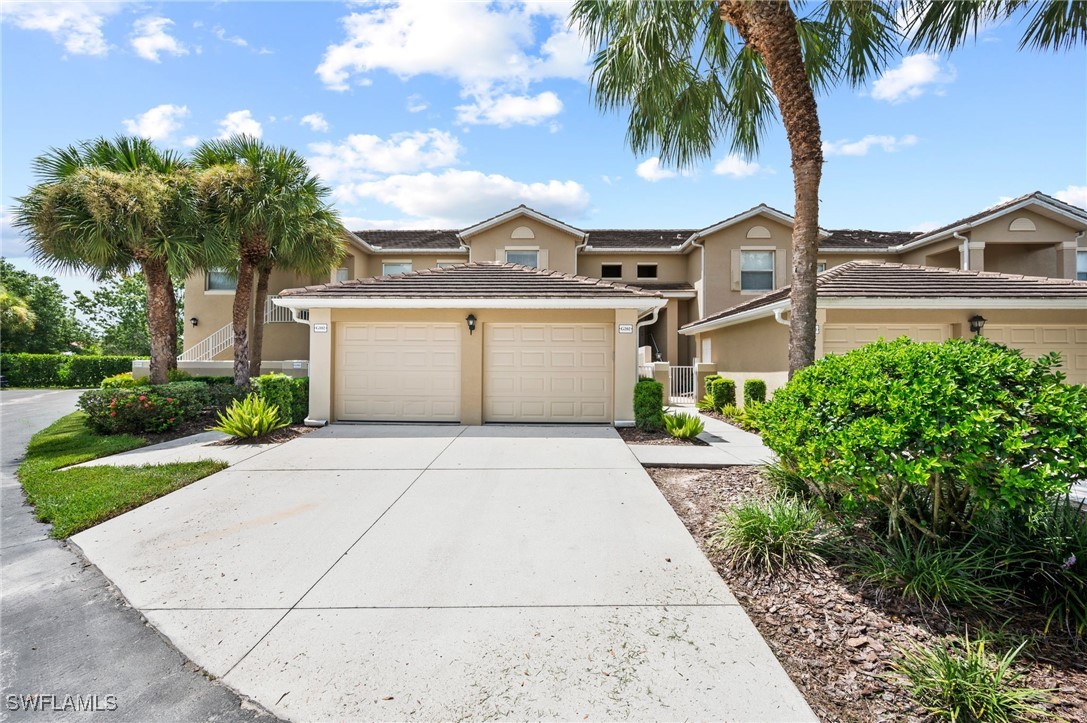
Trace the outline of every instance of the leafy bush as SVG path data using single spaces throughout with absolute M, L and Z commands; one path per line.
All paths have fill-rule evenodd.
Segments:
M 189 381 L 194 379 L 192 374 L 184 370 L 175 368 L 167 370 L 167 378 L 168 382 L 183 381 Z
M 874 504 L 887 520 L 892 536 L 903 532 L 936 540 L 970 528 L 977 511 L 992 507 L 1011 508 L 1036 505 L 1052 494 L 1066 492 L 1073 480 L 1087 474 L 1087 387 L 1067 385 L 1054 369 L 1057 359 L 1053 354 L 1032 362 L 1019 352 L 981 339 L 916 344 L 907 339 L 877 342 L 842 355 L 831 355 L 802 370 L 764 406 L 758 418 L 765 443 L 830 498 L 839 494 L 846 504 Z
M 711 382 L 710 387 L 710 393 L 714 402 L 714 408 L 719 411 L 725 407 L 734 406 L 736 402 L 736 386 L 734 380 L 718 377 Z
M 823 560 L 818 549 L 827 542 L 829 535 L 820 514 L 799 499 L 791 497 L 777 497 L 767 501 L 751 500 L 743 502 L 720 514 L 715 523 L 715 529 L 710 539 L 713 546 L 722 551 L 733 564 L 765 570 L 791 565 L 804 566 Z
M 753 401 L 743 407 L 738 407 L 734 405 L 727 405 L 718 410 L 719 414 L 727 419 L 732 423 L 747 431 L 751 431 L 755 432 L 759 431 L 758 419 L 758 415 L 763 405 Z
M 0 354 L 0 370 L 9 386 L 17 387 L 97 387 L 104 378 L 131 370 L 134 357 L 126 356 L 90 356 L 55 354 L 18 354 Z
M 61 378 L 66 387 L 97 387 L 104 378 L 131 370 L 134 357 L 126 356 L 87 356 L 75 355 L 68 358 L 68 364 L 60 370 Z
M 309 377 L 291 378 L 292 396 L 291 408 L 292 412 L 292 422 L 295 424 L 301 424 L 308 415 L 309 407 Z
M 685 413 L 666 414 L 663 419 L 665 427 L 671 436 L 681 439 L 692 439 L 696 437 L 704 431 L 704 423 L 698 416 Z
M 699 411 L 710 412 L 714 411 L 714 404 L 713 397 L 707 393 L 701 399 L 696 402 L 696 407 Z
M 767 389 L 765 380 L 751 378 L 744 381 L 743 386 L 743 401 L 745 406 L 752 402 L 762 403 L 766 401 L 766 395 Z
M 663 397 L 663 384 L 654 380 L 644 379 L 637 382 L 634 389 L 634 404 L 635 426 L 642 431 L 658 431 L 664 428 Z
M 712 386 L 714 381 L 721 378 L 719 374 L 710 374 L 705 377 L 704 382 L 704 393 L 708 396 L 712 396 Z
M 968 637 L 960 644 L 938 644 L 930 648 L 919 647 L 901 651 L 901 658 L 892 664 L 903 680 L 903 686 L 917 702 L 938 719 L 952 721 L 990 721 L 1002 723 L 1027 719 L 1050 718 L 1051 714 L 1036 705 L 1047 700 L 1049 691 L 1019 686 L 1024 677 L 1012 667 L 1023 646 L 998 657 L 987 651 L 985 640 L 971 642 Z
M 280 373 L 271 373 L 257 377 L 253 382 L 253 391 L 270 405 L 274 405 L 279 410 L 282 421 L 286 424 L 291 424 L 292 410 L 293 386 L 290 377 Z
M 100 389 L 132 388 L 150 385 L 147 377 L 138 379 L 134 378 L 132 372 L 124 372 L 103 379 L 100 385 Z
M 209 409 L 222 408 L 239 396 L 238 388 L 231 385 L 208 385 L 200 382 L 186 381 L 152 386 L 96 389 L 84 393 L 79 399 L 78 406 L 88 414 L 87 424 L 95 431 L 106 434 L 128 433 L 137 434 L 158 433 L 174 429 L 186 422 L 197 419 Z
M 811 498 L 811 492 L 805 478 L 780 460 L 762 466 L 762 474 L 780 496 L 793 496 L 803 498 Z
M 218 414 L 217 424 L 208 429 L 221 432 L 236 438 L 259 438 L 285 426 L 289 423 L 284 421 L 278 406 L 255 393 L 251 393 L 242 400 L 235 400 L 225 411 Z

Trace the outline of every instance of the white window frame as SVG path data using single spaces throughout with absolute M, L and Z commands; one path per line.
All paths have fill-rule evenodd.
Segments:
M 1087 249 L 1082 249 L 1076 251 L 1076 265 L 1075 280 L 1087 280 Z
M 649 281 L 658 279 L 659 275 L 659 264 L 651 262 L 640 262 L 636 264 L 635 277 L 638 280 Z M 652 276 L 643 276 L 640 270 L 644 267 L 652 267 L 653 271 Z
M 520 247 L 508 246 L 504 248 L 506 259 L 506 263 L 517 263 L 534 268 L 540 268 L 540 251 L 539 247 Z M 520 262 L 511 261 L 509 257 L 510 253 L 521 254 L 526 254 L 530 253 L 535 255 L 535 262 L 532 264 L 524 264 Z
M 237 279 L 234 279 L 234 288 L 226 289 L 214 289 L 210 288 L 211 273 L 226 274 L 230 274 L 225 268 L 214 268 L 206 270 L 205 275 L 204 289 L 206 294 L 234 295 L 236 291 Z
M 382 276 L 401 275 L 413 272 L 412 261 L 409 259 L 402 259 L 400 260 L 386 260 L 382 262 Z M 390 273 L 387 269 L 388 266 L 407 266 L 407 271 L 399 271 Z
M 820 258 L 817 262 L 816 268 L 817 274 L 824 273 L 827 269 L 827 262 Z
M 623 266 L 622 262 L 603 262 L 601 266 L 600 278 L 605 279 L 623 279 Z M 606 276 L 604 273 L 604 267 L 618 267 L 618 275 L 612 276 Z
M 740 268 L 739 272 L 740 282 L 740 293 L 747 295 L 759 295 L 768 293 L 778 287 L 777 270 L 777 257 L 778 249 L 775 247 L 741 247 L 739 256 L 740 260 Z M 744 288 L 743 281 L 743 257 L 744 253 L 766 253 L 770 254 L 771 260 L 771 268 L 769 272 L 771 275 L 771 286 L 767 289 L 756 289 Z M 766 273 L 766 270 L 760 270 L 754 273 Z
M 334 272 L 334 281 L 337 283 L 341 283 L 346 281 L 350 279 L 350 275 L 348 267 L 344 266 L 342 267 L 338 267 Z

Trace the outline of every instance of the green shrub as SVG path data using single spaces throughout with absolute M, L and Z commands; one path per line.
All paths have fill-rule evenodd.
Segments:
M 743 401 L 745 406 L 751 402 L 762 403 L 766 401 L 767 386 L 764 380 L 751 378 L 744 381 L 743 386 Z
M 714 381 L 721 378 L 719 374 L 710 374 L 705 377 L 704 382 L 704 393 L 709 396 L 712 396 L 712 386 Z
M 183 381 L 189 381 L 194 379 L 192 374 L 184 370 L 175 368 L 167 370 L 167 378 L 168 382 Z
M 100 385 L 100 389 L 132 388 L 150 385 L 147 377 L 136 379 L 131 372 L 124 372 L 103 379 Z
M 637 428 L 643 431 L 659 431 L 664 428 L 663 397 L 663 385 L 655 380 L 644 379 L 637 382 L 634 389 L 634 406 L 635 424 Z
M 691 439 L 695 438 L 704 431 L 704 424 L 698 416 L 685 413 L 666 414 L 663 419 L 665 427 L 671 436 L 681 439 Z
M 699 411 L 710 412 L 714 411 L 714 404 L 713 397 L 707 393 L 701 399 L 696 402 L 696 407 Z
M 292 401 L 291 405 L 292 415 L 292 422 L 295 424 L 302 424 L 308 415 L 309 407 L 309 377 L 301 377 L 299 378 L 292 378 L 291 382 L 292 390 Z
M 1087 387 L 1067 385 L 1054 369 L 1057 359 L 1053 354 L 1036 361 L 1024 358 L 1020 352 L 980 339 L 917 344 L 908 340 L 880 341 L 842 355 L 831 355 L 800 371 L 764 405 L 759 420 L 764 442 L 830 499 L 838 494 L 846 504 L 872 504 L 887 520 L 892 536 L 902 533 L 937 539 L 970 529 L 975 513 L 990 507 L 1011 508 L 1034 505 L 1056 493 L 1067 492 L 1072 481 L 1087 474 Z
M 725 407 L 734 406 L 736 402 L 736 386 L 734 380 L 717 377 L 710 385 L 710 394 L 713 399 L 715 409 L 719 411 Z
M 134 357 L 126 356 L 89 356 L 75 355 L 68 358 L 68 363 L 61 371 L 61 377 L 66 386 L 81 388 L 88 387 L 98 387 L 104 378 L 131 370 Z
M 164 432 L 201 417 L 210 409 L 221 409 L 239 396 L 239 389 L 231 385 L 208 385 L 201 382 L 185 381 L 152 386 L 96 389 L 85 392 L 79 399 L 78 406 L 88 414 L 87 424 L 95 431 L 106 434 L 126 433 L 143 434 Z
M 807 499 L 812 496 L 805 478 L 780 460 L 762 466 L 762 474 L 780 496 L 793 496 Z
M 0 370 L 11 387 L 96 387 L 107 377 L 131 370 L 134 357 L 126 356 L 105 356 L 50 354 L 0 354 Z
M 985 640 L 971 642 L 968 637 L 960 643 L 936 643 L 930 648 L 916 646 L 911 650 L 901 650 L 899 659 L 891 665 L 902 678 L 902 685 L 918 703 L 939 720 L 956 721 L 991 721 L 1001 723 L 1028 719 L 1051 718 L 1051 714 L 1037 705 L 1047 700 L 1050 691 L 1020 686 L 1024 676 L 1012 668 L 1022 646 L 999 657 L 987 652 Z
M 753 401 L 743 407 L 738 407 L 735 405 L 727 405 L 718 410 L 718 413 L 732 423 L 747 431 L 751 431 L 755 432 L 759 431 L 758 419 L 758 415 L 763 405 Z
M 227 434 L 235 438 L 256 438 L 261 437 L 286 426 L 289 422 L 285 422 L 278 406 L 255 393 L 251 393 L 242 400 L 235 400 L 225 411 L 218 414 L 217 424 L 208 429 Z
M 818 550 L 828 541 L 829 534 L 818 511 L 794 497 L 777 497 L 767 501 L 751 500 L 743 502 L 720 514 L 715 522 L 715 529 L 710 539 L 713 546 L 724 553 L 733 564 L 765 570 L 769 570 L 790 565 L 806 566 L 823 559 Z
M 269 404 L 274 406 L 280 411 L 281 419 L 285 424 L 290 424 L 292 420 L 292 409 L 293 387 L 291 378 L 281 373 L 270 373 L 258 377 L 252 381 L 254 392 Z

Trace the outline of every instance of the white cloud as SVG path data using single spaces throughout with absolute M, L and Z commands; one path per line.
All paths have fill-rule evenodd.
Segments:
M 455 107 L 458 122 L 469 124 L 483 124 L 507 127 L 515 124 L 536 125 L 560 113 L 563 107 L 563 103 L 556 94 L 550 91 L 546 91 L 534 96 L 505 94 L 495 97 L 485 94 L 478 96 L 474 103 Z
M 939 87 L 955 80 L 955 70 L 950 66 L 941 66 L 938 53 L 921 53 L 906 56 L 897 67 L 887 71 L 873 82 L 871 94 L 874 99 L 897 103 L 918 98 L 927 90 L 935 86 L 937 94 L 943 93 Z
M 212 33 L 221 41 L 236 45 L 240 47 L 249 47 L 249 42 L 240 36 L 229 36 L 224 27 L 216 25 L 212 30 Z
M 659 157 L 655 156 L 644 161 L 637 166 L 635 171 L 638 176 L 650 182 L 655 182 L 666 179 L 673 178 L 680 174 L 676 171 L 661 167 Z
M 410 113 L 417 113 L 426 110 L 429 106 L 428 102 L 419 94 L 413 94 L 407 97 L 406 108 Z
M 242 134 L 258 138 L 262 136 L 263 129 L 261 123 L 253 117 L 251 111 L 246 109 L 231 112 L 218 122 L 219 128 L 218 138 L 223 139 Z
M 909 230 L 914 232 L 927 233 L 941 227 L 943 224 L 932 221 L 925 221 L 915 225 L 911 228 Z
M 191 148 L 196 146 L 199 143 L 200 139 L 198 136 L 194 135 L 184 137 L 181 141 L 181 145 L 187 148 Z
M 317 132 L 326 132 L 330 129 L 330 125 L 324 117 L 322 113 L 312 113 L 303 116 L 300 120 L 300 124 L 305 125 Z
M 50 34 L 55 41 L 62 44 L 66 52 L 75 55 L 106 56 L 111 48 L 102 31 L 105 18 L 116 13 L 122 8 L 120 2 L 6 2 L 0 5 L 0 18 L 20 29 L 44 31 Z
M 841 140 L 832 142 L 824 141 L 822 147 L 825 156 L 866 156 L 872 147 L 877 147 L 886 152 L 894 152 L 915 145 L 918 141 L 917 136 L 909 134 L 901 137 L 897 137 L 889 135 L 867 135 L 856 141 Z
M 165 53 L 176 56 L 188 55 L 189 51 L 178 39 L 166 31 L 175 23 L 168 18 L 155 16 L 148 16 L 135 21 L 130 43 L 138 56 L 154 62 L 160 62 L 160 54 Z
M 1054 196 L 1063 202 L 1077 206 L 1081 208 L 1087 208 L 1087 186 L 1083 186 L 1069 185 L 1064 189 L 1055 193 Z
M 717 175 L 725 175 L 737 178 L 741 178 L 753 175 L 762 170 L 760 165 L 756 162 L 749 162 L 745 160 L 740 156 L 735 154 L 731 154 L 718 162 L 713 169 L 713 173 Z
M 343 184 L 348 187 L 336 192 L 342 197 L 351 197 L 353 193 L 349 187 L 351 183 L 374 180 L 378 174 L 400 174 L 449 166 L 457 162 L 462 148 L 457 138 L 446 132 L 433 129 L 425 131 L 395 133 L 387 138 L 365 134 L 352 134 L 338 143 L 324 142 L 310 144 L 311 155 L 309 161 L 312 169 L 328 183 Z
M 190 112 L 187 106 L 168 104 L 160 104 L 137 116 L 133 119 L 126 119 L 122 121 L 127 133 L 159 141 L 168 139 L 178 130 L 182 127 L 182 119 L 188 116 Z
M 589 207 L 589 194 L 580 184 L 572 180 L 529 183 L 518 181 L 502 175 L 451 169 L 438 174 L 427 172 L 415 175 L 393 175 L 377 180 L 356 184 L 351 189 L 352 199 L 368 199 L 390 206 L 407 215 L 428 219 L 443 219 L 442 225 L 462 226 L 523 203 L 560 218 L 576 218 Z

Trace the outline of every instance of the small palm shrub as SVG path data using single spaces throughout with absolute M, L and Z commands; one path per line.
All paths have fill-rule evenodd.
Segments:
M 767 386 L 765 380 L 751 378 L 744 381 L 743 386 L 743 399 L 745 406 L 752 402 L 762 403 L 766 401 Z
M 765 465 L 761 470 L 764 477 L 771 485 L 779 495 L 806 498 L 811 497 L 811 490 L 804 478 L 786 464 L 779 460 Z
M 208 430 L 221 432 L 237 439 L 247 438 L 249 439 L 261 437 L 286 426 L 288 423 L 282 420 L 278 406 L 255 394 L 249 394 L 242 400 L 235 400 L 225 411 L 218 414 L 218 423 Z
M 698 416 L 684 413 L 676 413 L 664 415 L 664 424 L 666 429 L 671 436 L 681 439 L 692 439 L 696 437 L 704 431 L 704 424 Z
M 642 379 L 637 382 L 634 389 L 634 406 L 635 426 L 640 430 L 648 432 L 661 431 L 664 427 L 663 397 L 664 391 L 661 383 L 651 379 Z
M 718 413 L 732 423 L 747 431 L 758 432 L 759 430 L 758 415 L 763 405 L 756 402 L 750 402 L 743 407 L 739 407 L 735 405 L 727 405 L 719 409 Z
M 722 552 L 732 564 L 764 570 L 771 570 L 791 565 L 806 566 L 823 559 L 819 551 L 829 540 L 829 532 L 819 512 L 797 498 L 789 497 L 776 497 L 766 501 L 750 500 L 743 502 L 720 514 L 715 522 L 715 528 L 710 540 L 712 546 Z
M 696 408 L 700 411 L 707 412 L 711 412 L 715 409 L 712 395 L 706 394 L 696 402 Z
M 986 640 L 971 642 L 968 637 L 960 643 L 937 644 L 932 647 L 919 647 L 900 651 L 901 657 L 891 665 L 901 678 L 901 685 L 922 706 L 938 720 L 955 721 L 990 721 L 997 723 L 1054 717 L 1036 704 L 1047 701 L 1049 691 L 1020 685 L 1024 676 L 1012 669 L 1023 645 L 999 657 L 987 651 Z

